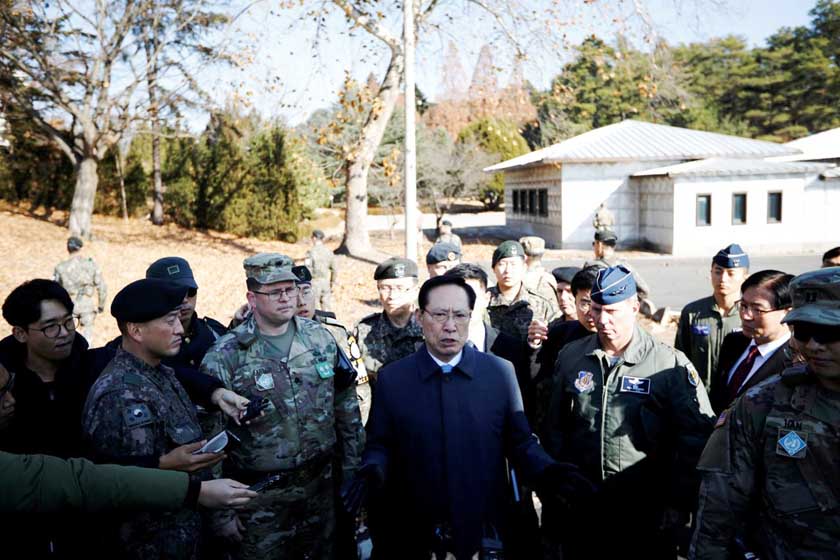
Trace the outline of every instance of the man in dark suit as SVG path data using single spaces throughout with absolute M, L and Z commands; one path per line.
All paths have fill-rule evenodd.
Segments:
M 460 560 L 499 549 L 507 536 L 506 511 L 510 496 L 505 459 L 510 460 L 524 479 L 532 481 L 540 493 L 574 502 L 593 487 L 574 467 L 553 461 L 546 455 L 527 423 L 512 366 L 507 362 L 466 344 L 476 295 L 463 279 L 443 276 L 428 280 L 420 289 L 417 319 L 423 330 L 425 344 L 416 353 L 388 365 L 380 373 L 368 427 L 368 437 L 361 468 L 342 494 L 348 510 L 357 513 L 370 489 L 382 490 L 379 525 L 374 536 L 374 558 L 428 559 L 431 552 L 442 554 L 450 553 Z
M 789 285 L 794 276 L 775 270 L 763 270 L 750 275 L 741 286 L 741 298 L 737 304 L 742 324 L 742 331 L 729 333 L 723 340 L 719 361 L 719 367 L 711 384 L 710 400 L 714 410 L 718 414 L 731 405 L 736 398 L 768 377 L 780 373 L 786 366 L 790 329 L 780 322 L 792 305 Z

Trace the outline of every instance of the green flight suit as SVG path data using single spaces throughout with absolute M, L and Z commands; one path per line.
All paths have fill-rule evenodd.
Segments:
M 707 390 L 711 391 L 710 382 L 718 367 L 719 353 L 724 337 L 730 333 L 740 330 L 741 326 L 740 316 L 736 305 L 725 316 L 716 304 L 713 295 L 690 303 L 684 307 L 681 313 L 674 345 L 676 349 L 682 351 L 695 366 Z

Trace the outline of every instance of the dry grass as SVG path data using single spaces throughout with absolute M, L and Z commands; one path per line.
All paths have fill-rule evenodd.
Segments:
M 237 237 L 223 233 L 189 230 L 173 225 L 157 227 L 145 220 L 134 219 L 126 223 L 117 218 L 95 216 L 93 222 L 93 239 L 83 249 L 99 263 L 108 286 L 108 304 L 115 293 L 129 282 L 143 277 L 149 264 L 158 258 L 176 255 L 187 259 L 192 267 L 199 287 L 198 312 L 227 323 L 236 308 L 244 302 L 245 293 L 243 259 L 257 252 L 279 252 L 301 260 L 310 246 L 304 242 L 293 244 Z M 0 295 L 4 298 L 16 285 L 33 278 L 51 278 L 54 266 L 66 257 L 67 231 L 63 224 L 65 217 L 62 213 L 36 217 L 16 207 L 5 205 L 0 207 L 0 249 L 7 255 L 6 265 L 0 268 Z M 378 298 L 373 279 L 375 263 L 339 256 L 339 283 L 334 298 L 337 316 L 349 327 L 365 315 L 378 310 Z M 465 240 L 463 260 L 475 262 L 488 262 L 498 240 L 483 239 L 473 242 Z M 118 334 L 115 323 L 107 311 L 97 319 L 93 346 L 103 344 Z M 372 237 L 373 244 L 381 253 L 397 255 L 403 252 L 403 238 L 398 234 L 392 239 L 384 234 Z M 0 318 L 0 333 L 10 332 L 9 326 Z M 332 249 L 338 245 L 338 238 L 327 242 Z M 673 334 L 666 333 L 663 339 L 673 339 Z M 327 224 L 314 223 L 312 227 L 322 227 Z M 429 241 L 424 241 L 424 251 L 428 249 Z M 330 221 L 335 216 L 325 216 Z

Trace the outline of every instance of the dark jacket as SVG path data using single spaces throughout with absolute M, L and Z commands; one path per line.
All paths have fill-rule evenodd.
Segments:
M 456 558 L 469 558 L 479 549 L 484 525 L 491 524 L 504 535 L 504 518 L 509 489 L 507 484 L 505 458 L 509 458 L 525 480 L 533 479 L 552 462 L 529 429 L 511 364 L 467 345 L 457 367 L 445 377 L 424 346 L 413 354 L 386 366 L 380 373 L 368 427 L 368 437 L 362 463 L 378 465 L 386 475 L 381 508 L 381 524 L 377 529 L 377 558 L 427 558 L 436 523 L 451 527 Z
M 740 332 L 734 332 L 727 335 L 722 342 L 719 358 L 719 366 L 712 379 L 709 397 L 714 410 L 718 415 L 732 403 L 728 397 L 727 387 L 728 375 L 730 370 L 750 344 L 751 339 Z M 787 355 L 788 341 L 767 358 L 760 368 L 746 381 L 738 391 L 736 398 L 762 381 L 776 374 L 780 374 L 789 365 Z
M 183 340 L 178 354 L 174 357 L 162 360 L 164 364 L 175 369 L 182 367 L 198 370 L 205 355 L 217 340 L 227 333 L 228 329 L 217 321 L 208 317 L 200 318 L 194 313 L 191 322 L 183 336 Z
M 513 365 L 523 402 L 530 422 L 530 412 L 533 401 L 533 389 L 528 358 L 528 344 L 508 334 L 501 332 L 485 321 L 485 347 L 479 349 L 509 362 Z

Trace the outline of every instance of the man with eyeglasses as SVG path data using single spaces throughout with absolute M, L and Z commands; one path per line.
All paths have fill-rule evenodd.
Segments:
M 373 274 L 383 311 L 364 316 L 357 324 L 353 332 L 360 348 L 367 373 L 370 379 L 371 388 L 375 393 L 375 385 L 378 373 L 382 367 L 392 362 L 412 354 L 423 342 L 423 334 L 414 314 L 417 293 L 418 271 L 416 263 L 407 259 L 394 257 L 380 263 Z M 365 419 L 370 408 L 370 402 L 361 405 Z
M 689 558 L 700 560 L 722 560 L 749 552 L 771 560 L 786 558 L 837 558 L 840 535 L 840 464 L 838 460 L 840 415 L 840 268 L 835 267 L 804 273 L 790 282 L 792 309 L 782 320 L 793 332 L 791 343 L 804 356 L 805 364 L 791 367 L 747 391 L 720 415 L 698 466 L 702 474 L 700 506 Z
M 373 494 L 381 500 L 374 536 L 374 553 L 376 558 L 428 559 L 433 551 L 441 559 L 448 553 L 458 560 L 467 560 L 480 552 L 480 558 L 493 558 L 492 554 L 507 553 L 508 525 L 507 509 L 511 493 L 507 480 L 506 459 L 511 461 L 522 479 L 532 483 L 539 493 L 574 501 L 588 495 L 592 485 L 573 466 L 554 463 L 543 451 L 526 420 L 512 365 L 467 343 L 475 294 L 463 278 L 446 275 L 427 280 L 419 291 L 419 309 L 414 313 L 425 335 L 425 345 L 411 355 L 390 364 L 381 370 L 361 469 L 342 493 L 348 511 L 357 514 Z
M 727 407 L 740 395 L 769 377 L 779 373 L 790 364 L 789 349 L 790 329 L 781 322 L 791 305 L 790 283 L 794 276 L 775 270 L 763 270 L 750 275 L 741 286 L 741 298 L 736 305 L 739 310 L 743 330 L 727 334 L 721 346 L 718 371 L 714 373 L 709 394 L 712 407 L 718 414 Z
M 675 559 L 681 531 L 695 507 L 698 480 L 694 468 L 715 420 L 705 389 L 687 357 L 647 333 L 637 322 L 639 303 L 632 272 L 623 266 L 599 270 L 591 291 L 591 314 L 598 333 L 567 344 L 557 355 L 553 393 L 542 441 L 553 458 L 578 465 L 601 488 L 596 498 L 575 510 L 565 510 L 562 505 L 544 502 L 544 524 L 553 536 L 561 538 L 563 558 L 626 558 Z M 604 523 L 605 519 L 619 519 L 611 527 L 628 538 L 605 538 Z
M 273 558 L 332 558 L 335 544 L 335 507 L 333 458 L 341 457 L 343 477 L 351 476 L 359 460 L 363 435 L 353 378 L 341 374 L 336 341 L 319 323 L 297 317 L 299 298 L 298 278 L 293 271 L 293 262 L 287 255 L 263 253 L 245 259 L 247 299 L 253 314 L 219 340 L 205 356 L 201 370 L 218 378 L 231 390 L 264 403 L 263 415 L 242 426 L 228 424 L 228 429 L 241 440 L 241 445 L 230 450 L 222 469 L 226 475 L 249 485 L 268 480 L 274 482 L 242 511 L 222 511 L 215 520 L 216 533 L 234 544 L 233 557 L 242 559 Z
M 695 366 L 707 390 L 712 391 L 711 378 L 717 373 L 719 361 L 720 348 L 724 338 L 730 333 L 740 330 L 741 324 L 736 303 L 740 295 L 740 286 L 749 273 L 750 259 L 739 244 L 730 244 L 715 255 L 711 261 L 710 277 L 713 294 L 687 304 L 681 311 L 674 346 L 678 350 L 682 351 Z

